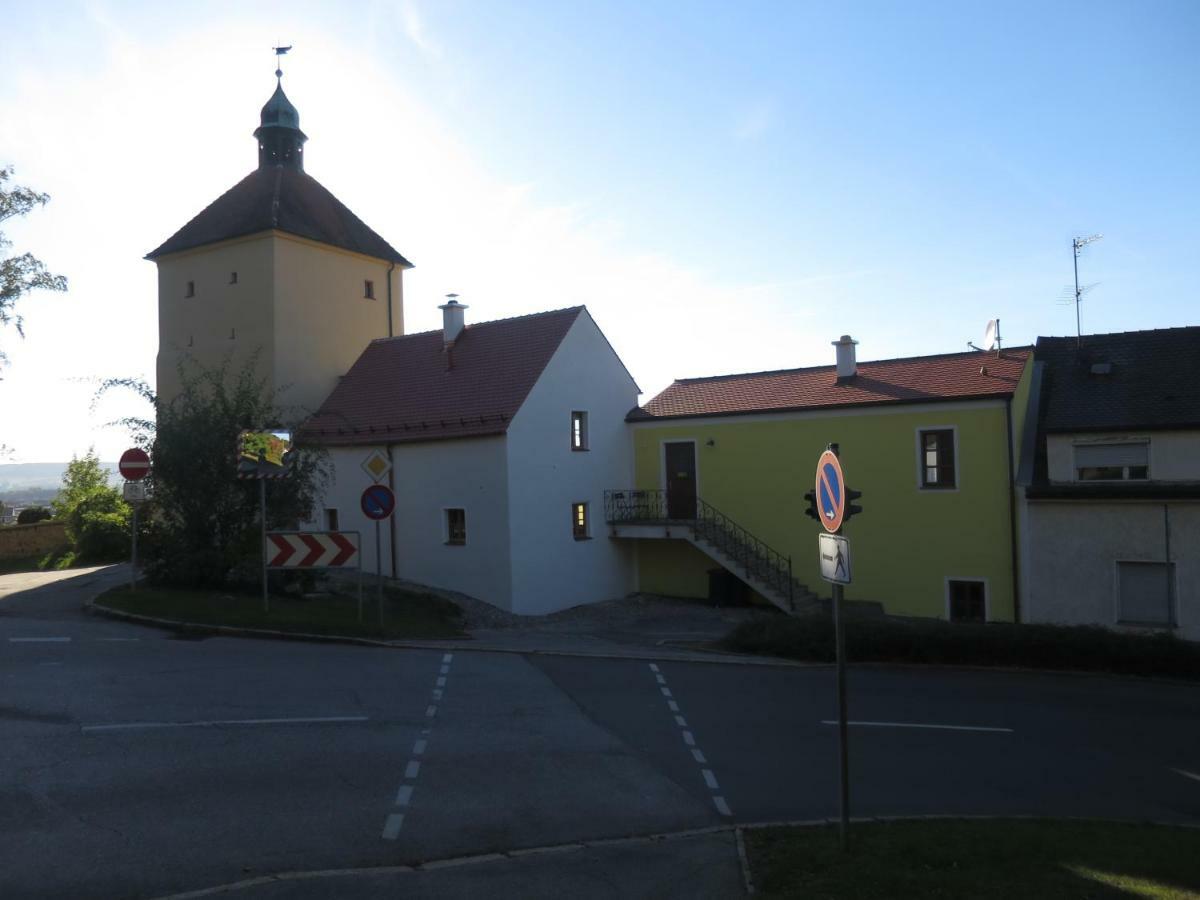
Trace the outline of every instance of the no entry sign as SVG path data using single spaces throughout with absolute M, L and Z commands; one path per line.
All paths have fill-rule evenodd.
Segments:
M 140 481 L 148 475 L 150 470 L 150 458 L 142 449 L 132 448 L 123 453 L 119 461 L 119 471 L 124 478 L 131 481 Z
M 360 504 L 363 512 L 368 518 L 377 521 L 385 519 L 392 514 L 395 506 L 395 498 L 393 492 L 386 485 L 374 484 L 365 489 L 362 495 Z

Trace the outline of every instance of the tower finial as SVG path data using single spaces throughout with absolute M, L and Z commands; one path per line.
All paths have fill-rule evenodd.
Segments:
M 273 48 L 273 50 L 277 58 L 277 67 L 274 74 L 281 83 L 282 74 L 281 65 L 281 57 L 292 49 L 292 45 L 286 46 L 277 46 Z

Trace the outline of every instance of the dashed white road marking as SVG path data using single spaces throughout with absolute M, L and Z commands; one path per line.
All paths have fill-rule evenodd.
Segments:
M 1013 733 L 1013 728 L 982 726 L 964 726 L 939 724 L 857 721 L 848 721 L 847 724 L 851 726 L 904 728 L 980 732 Z M 831 725 L 838 725 L 837 720 L 822 720 L 820 724 Z
M 412 752 L 415 757 L 424 754 L 427 744 L 427 739 L 419 739 L 415 741 Z
M 663 686 L 660 689 L 664 697 L 671 698 L 673 697 L 673 695 L 668 687 Z
M 719 785 L 713 773 L 710 769 L 704 768 L 701 772 L 703 778 L 709 789 L 714 791 L 719 789 Z
M 694 735 L 689 731 L 683 731 L 682 736 L 684 743 L 690 746 L 695 746 L 695 742 Z
M 142 638 L 121 637 L 107 637 L 96 639 L 102 642 L 140 642 Z
M 666 679 L 656 664 L 650 662 L 649 667 L 662 694 L 667 700 L 668 707 L 673 714 L 674 723 L 681 729 L 680 733 L 684 743 L 689 747 L 693 759 L 703 768 L 699 771 L 706 787 L 714 793 L 720 789 L 717 779 L 702 751 L 697 747 L 694 733 L 690 730 L 688 724 L 670 690 L 666 685 Z M 721 816 L 732 817 L 732 812 L 724 796 L 713 793 L 712 800 L 717 811 Z
M 680 709 L 677 703 L 673 700 L 668 702 L 668 707 L 672 712 L 679 713 Z
M 655 677 L 657 682 L 661 685 L 665 685 L 666 682 L 664 676 L 661 674 L 656 674 Z
M 413 785 L 401 785 L 398 791 L 395 803 L 396 806 L 405 807 L 409 805 L 413 790 Z
M 1200 782 L 1200 775 L 1189 771 L 1176 768 L 1173 768 L 1172 771 L 1181 776 Z
M 439 676 L 436 681 L 436 686 L 440 688 L 446 685 L 446 676 Z
M 389 840 L 395 840 L 398 836 L 404 820 L 404 814 L 400 813 L 391 813 L 386 819 L 382 834 L 383 838 Z
M 437 705 L 429 705 L 425 713 L 426 717 L 431 718 L 435 716 L 437 711 Z
M 370 720 L 365 716 L 338 716 L 328 717 L 263 718 L 259 719 L 194 721 L 190 722 L 142 722 L 84 725 L 80 727 L 82 732 L 110 732 L 126 730 L 137 730 L 175 728 L 238 726 L 288 725 L 311 724 L 335 724 L 364 722 Z
M 694 758 L 698 763 L 703 764 L 707 764 L 707 760 L 701 750 L 697 748 L 693 748 L 691 751 Z
M 675 715 L 674 717 L 676 724 L 682 728 L 687 728 L 688 726 L 686 721 L 682 715 Z
M 417 779 L 421 764 L 419 760 L 410 760 L 406 767 L 404 777 L 409 780 Z
M 53 637 L 9 637 L 7 641 L 15 643 L 63 643 L 72 641 L 72 637 L 55 636 Z
M 660 670 L 657 664 L 651 662 L 649 665 L 650 670 L 655 673 L 658 673 Z
M 714 796 L 713 799 L 714 804 L 718 812 L 722 815 L 728 817 L 732 817 L 732 812 L 724 797 L 720 796 Z

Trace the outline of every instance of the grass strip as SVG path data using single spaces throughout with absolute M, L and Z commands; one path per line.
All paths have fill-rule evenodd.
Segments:
M 1200 643 L 1185 641 L 1168 634 L 1129 634 L 1098 627 L 992 623 L 984 624 L 952 623 L 934 620 L 857 617 L 848 620 L 845 631 L 847 658 L 853 662 L 885 662 L 1022 667 L 1200 679 Z M 831 616 L 815 614 L 796 618 L 775 617 L 740 624 L 719 643 L 724 649 L 821 662 L 834 661 L 834 636 Z
M 745 835 L 751 873 L 758 895 L 767 898 L 804 898 L 808 900 L 891 900 L 956 898 L 1050 900 L 1104 900 L 1120 898 L 1200 898 L 1200 830 L 1153 825 L 1043 820 L 945 820 L 852 824 L 850 851 L 841 851 L 836 826 L 749 829 Z
M 411 639 L 442 639 L 463 637 L 461 611 L 452 603 L 434 595 L 392 588 L 386 588 L 381 615 L 375 590 L 364 590 L 363 621 L 358 621 L 357 595 L 334 594 L 301 598 L 284 595 L 271 595 L 269 612 L 264 611 L 261 594 L 151 587 L 139 587 L 136 591 L 123 586 L 109 591 L 97 598 L 97 604 L 124 612 L 197 624 L 263 629 L 292 633 L 347 636 L 392 640 Z

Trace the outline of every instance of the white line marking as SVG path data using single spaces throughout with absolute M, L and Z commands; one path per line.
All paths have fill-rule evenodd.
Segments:
M 653 663 L 649 663 L 649 669 L 653 672 L 659 672 L 660 670 L 657 664 Z
M 427 746 L 427 741 L 424 739 L 419 739 L 414 743 L 413 750 L 413 755 L 418 756 L 423 755 Z
M 444 676 L 439 676 L 436 680 L 436 687 L 445 687 L 447 678 Z
M 671 698 L 673 695 L 668 687 L 661 687 L 660 689 L 664 697 Z
M 676 723 L 679 727 L 684 728 L 688 727 L 686 721 L 683 716 L 679 715 L 675 715 L 674 719 Z
M 707 764 L 707 760 L 701 750 L 697 748 L 693 748 L 691 752 L 694 758 L 698 763 L 703 764 Z
M 440 689 L 434 689 L 432 692 L 432 696 L 434 700 L 439 700 L 439 701 L 443 699 L 443 691 Z
M 1181 769 L 1171 769 L 1178 775 L 1200 782 L 1200 775 Z
M 39 666 L 61 666 L 63 663 L 60 661 L 43 661 L 38 663 Z
M 437 711 L 437 705 L 428 705 L 425 715 L 431 718 L 435 716 Z
M 945 725 L 935 724 L 861 721 L 849 721 L 847 725 L 858 726 L 883 727 L 963 731 L 991 732 L 1004 733 L 1013 733 L 1013 729 L 1002 727 Z M 830 725 L 838 725 L 836 720 L 822 720 L 821 724 Z
M 678 704 L 674 700 L 668 701 L 668 706 L 671 711 L 677 713 L 680 711 Z
M 717 810 L 722 816 L 731 817 L 732 813 L 725 799 L 721 796 L 716 796 L 712 799 Z
M 719 786 L 714 774 L 710 769 L 704 768 L 701 773 L 706 784 L 710 790 L 719 790 Z
M 689 746 L 695 746 L 695 740 L 693 734 L 689 731 L 682 731 L 682 736 L 685 743 Z
M 410 802 L 413 790 L 413 785 L 402 785 L 399 789 L 396 799 L 395 804 L 402 807 L 407 807 Z
M 80 726 L 82 732 L 105 732 L 109 731 L 168 728 L 209 727 L 255 725 L 327 724 L 340 723 L 354 723 L 368 721 L 367 716 L 349 716 L 344 717 L 279 718 L 261 719 L 196 721 L 192 722 L 143 722 L 91 725 Z
M 8 642 L 23 643 L 36 643 L 51 642 L 56 643 L 69 642 L 73 639 L 70 637 L 10 637 Z
M 394 840 L 397 838 L 404 820 L 404 815 L 400 813 L 393 813 L 388 816 L 382 834 L 382 838 L 388 840 Z
M 98 638 L 98 640 L 102 642 L 139 642 L 141 638 L 115 637 Z
M 404 776 L 407 780 L 412 780 L 418 778 L 421 763 L 417 760 L 410 760 L 407 764 Z
M 660 674 L 656 674 L 655 677 L 657 682 L 661 685 L 666 684 L 666 679 Z
M 446 653 L 443 657 L 443 663 L 450 663 L 453 659 L 453 653 Z

